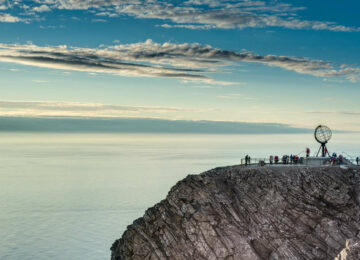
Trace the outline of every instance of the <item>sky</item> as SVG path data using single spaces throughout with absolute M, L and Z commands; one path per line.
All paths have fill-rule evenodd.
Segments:
M 360 131 L 360 19 L 360 2 L 353 0 L 312 1 L 308 0 L 274 1 L 229 0 L 225 1 L 203 0 L 171 1 L 149 0 L 31 0 L 0 0 L 0 122 L 8 122 L 9 117 L 28 122 L 36 118 L 74 118 L 88 120 L 102 118 L 113 120 L 130 118 L 158 124 L 162 120 L 179 120 L 183 122 L 194 122 L 195 129 L 199 122 L 235 122 L 241 125 L 253 123 L 255 128 L 282 125 L 286 131 L 290 126 L 295 129 L 312 128 L 319 124 L 325 124 L 334 129 L 341 130 Z

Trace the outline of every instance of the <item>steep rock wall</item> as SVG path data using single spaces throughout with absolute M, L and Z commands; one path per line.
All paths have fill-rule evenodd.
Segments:
M 360 259 L 359 247 L 360 235 L 360 168 L 343 169 L 339 167 L 285 167 L 228 167 L 214 169 L 199 175 L 191 175 L 176 184 L 169 193 L 166 199 L 146 211 L 145 215 L 128 227 L 122 238 L 113 243 L 111 260 L 140 259 L 265 259 L 341 259 Z

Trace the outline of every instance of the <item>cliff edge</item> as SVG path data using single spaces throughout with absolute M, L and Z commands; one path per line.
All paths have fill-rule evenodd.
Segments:
M 360 168 L 343 169 L 339 167 L 296 167 L 292 166 L 274 167 L 231 167 L 217 168 L 198 175 L 190 175 L 175 185 L 170 191 L 166 199 L 146 211 L 144 216 L 134 221 L 124 233 L 121 239 L 115 241 L 111 248 L 113 260 L 140 259 L 251 259 L 344 259 L 351 260 L 360 258 Z

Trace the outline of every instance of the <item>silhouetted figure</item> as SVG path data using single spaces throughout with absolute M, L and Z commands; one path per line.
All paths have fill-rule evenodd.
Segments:
M 356 164 L 359 165 L 359 157 L 357 157 L 356 160 Z
M 342 165 L 343 161 L 343 157 L 340 153 L 338 160 L 339 160 L 339 165 Z
M 290 158 L 290 162 L 292 165 L 294 161 L 294 157 L 291 153 Z
M 248 164 L 248 155 L 246 155 L 245 158 L 245 166 L 249 165 Z
M 279 160 L 279 158 L 276 154 L 275 159 L 275 164 L 278 164 Z
M 299 156 L 295 155 L 293 158 L 294 164 L 297 164 L 299 159 Z
M 273 164 L 273 157 L 274 156 L 270 155 L 269 160 L 270 164 Z
M 248 163 L 250 166 L 251 162 L 251 158 L 252 157 L 248 156 Z
M 310 149 L 308 148 L 306 148 L 306 157 L 309 157 L 310 155 Z

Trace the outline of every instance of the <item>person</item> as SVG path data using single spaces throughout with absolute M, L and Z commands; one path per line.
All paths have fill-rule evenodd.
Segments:
M 277 164 L 279 160 L 279 158 L 276 154 L 275 159 L 275 164 Z
M 245 158 L 245 166 L 247 166 L 248 162 L 248 155 L 246 155 Z
M 297 165 L 299 158 L 296 154 L 293 159 L 295 165 L 296 163 Z
M 248 163 L 250 166 L 251 162 L 251 158 L 252 157 L 248 156 Z
M 359 165 L 359 157 L 357 157 L 356 160 L 356 164 Z
M 333 155 L 331 158 L 331 164 L 334 166 L 336 162 L 336 156 Z
M 293 164 L 294 157 L 291 153 L 290 158 L 290 163 Z
M 328 153 L 328 151 L 326 147 L 324 149 L 325 158 Z
M 309 157 L 310 155 L 310 149 L 308 148 L 306 148 L 306 157 Z
M 284 154 L 282 157 L 282 163 L 285 164 L 286 164 L 286 156 Z
M 343 157 L 340 153 L 338 160 L 339 158 L 339 165 L 342 165 L 343 161 Z
M 273 164 L 273 155 L 270 155 L 269 160 L 270 164 Z

